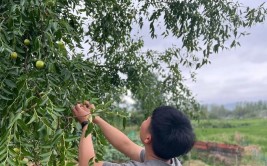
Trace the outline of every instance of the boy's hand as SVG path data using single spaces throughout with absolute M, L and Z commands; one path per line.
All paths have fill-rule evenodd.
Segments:
M 95 107 L 92 103 L 91 105 L 88 101 L 85 101 L 84 104 L 79 104 L 79 103 L 75 105 L 72 109 L 73 114 L 80 123 L 85 122 L 83 121 L 88 121 L 88 116 L 90 115 L 90 111 L 91 109 L 95 109 Z

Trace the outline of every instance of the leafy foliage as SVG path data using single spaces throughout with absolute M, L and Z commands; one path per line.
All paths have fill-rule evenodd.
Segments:
M 201 0 L 197 1 L 193 0 L 185 1 L 187 0 L 177 1 L 167 1 L 153 0 L 143 1 L 139 0 L 145 4 L 141 5 L 139 13 L 147 18 L 150 23 L 151 38 L 157 37 L 155 25 L 163 18 L 164 26 L 163 31 L 161 35 L 166 36 L 172 35 L 182 40 L 181 48 L 185 48 L 187 53 L 194 52 L 202 52 L 202 55 L 199 57 L 194 54 L 185 56 L 185 58 L 181 57 L 181 61 L 190 65 L 191 61 L 187 61 L 190 56 L 195 62 L 195 66 L 198 68 L 207 63 L 209 57 L 212 53 L 216 53 L 221 49 L 225 49 L 230 47 L 234 47 L 241 44 L 237 41 L 240 37 L 248 34 L 247 32 L 238 30 L 242 28 L 250 27 L 256 23 L 265 21 L 266 9 L 262 3 L 258 8 L 254 9 L 247 7 L 237 1 L 236 2 L 224 0 L 209 1 L 205 0 Z M 143 17 L 139 17 L 139 22 L 142 27 Z M 151 12 L 149 9 L 151 8 L 155 9 Z
M 208 106 L 203 106 L 201 107 L 201 111 L 203 114 L 204 115 L 200 118 L 207 119 L 242 119 L 261 118 L 266 118 L 267 116 L 267 102 L 265 101 L 259 101 L 257 102 L 244 102 L 236 103 L 235 107 L 231 110 L 228 109 L 221 105 L 221 106 L 214 105 Z
M 1 0 L 0 11 L 0 106 L 0 162 L 6 165 L 20 165 L 26 159 L 36 164 L 47 165 L 66 165 L 75 162 L 77 154 L 77 145 L 80 127 L 71 116 L 70 109 L 72 104 L 87 99 L 98 105 L 95 114 L 103 114 L 106 118 L 115 117 L 127 118 L 127 114 L 111 105 L 113 101 L 119 102 L 120 96 L 128 90 L 132 91 L 134 98 L 140 101 L 140 108 L 148 111 L 160 104 L 168 104 L 180 106 L 188 113 L 195 117 L 194 111 L 198 106 L 187 87 L 183 83 L 183 77 L 180 70 L 181 66 L 195 67 L 197 68 L 208 62 L 208 58 L 212 51 L 217 52 L 221 48 L 225 48 L 224 44 L 231 39 L 231 34 L 235 34 L 231 47 L 237 44 L 236 39 L 244 33 L 238 31 L 240 27 L 249 27 L 264 20 L 266 11 L 263 5 L 257 9 L 243 8 L 241 4 L 224 0 L 216 1 L 141 1 L 135 2 L 128 0 L 111 1 L 107 0 L 92 1 L 66 0 L 12 0 Z M 159 20 L 161 15 L 165 23 L 165 30 L 163 36 L 173 35 L 182 41 L 182 45 L 167 49 L 163 52 L 156 52 L 152 50 L 141 52 L 143 45 L 142 38 L 133 39 L 131 34 L 133 27 L 142 28 L 145 21 L 150 22 L 150 33 L 152 38 L 156 37 L 155 24 Z M 97 158 L 101 159 L 105 142 L 103 137 L 96 127 L 91 126 L 91 131 L 94 135 L 98 150 Z M 197 51 L 203 51 L 203 61 L 193 53 Z M 43 62 L 44 66 L 35 67 L 38 60 Z M 154 9 L 150 14 L 150 8 Z M 30 42 L 24 42 L 27 38 Z M 89 48 L 85 52 L 84 48 Z M 82 54 L 87 51 L 87 55 Z

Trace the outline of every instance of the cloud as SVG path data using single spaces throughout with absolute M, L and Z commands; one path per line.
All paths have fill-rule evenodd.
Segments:
M 244 37 L 241 41 L 241 46 L 228 51 L 224 51 L 217 55 L 213 55 L 211 59 L 211 64 L 203 67 L 203 68 L 197 71 L 197 79 L 196 83 L 189 82 L 188 85 L 192 90 L 193 93 L 196 94 L 198 100 L 202 103 L 212 103 L 223 104 L 235 102 L 240 101 L 248 101 L 267 100 L 267 47 L 266 49 L 267 41 L 266 39 L 267 35 L 267 23 L 257 26 L 251 29 L 251 35 Z
M 246 30 L 250 35 L 242 37 L 240 40 L 241 46 L 228 50 L 221 51 L 219 54 L 215 54 L 210 57 L 211 64 L 204 67 L 197 71 L 197 80 L 195 83 L 187 82 L 186 83 L 201 103 L 212 103 L 223 104 L 244 101 L 267 100 L 267 79 L 267 46 L 267 23 L 263 24 L 259 24 L 251 28 Z M 160 50 L 165 50 L 163 49 L 173 46 L 171 45 L 179 42 L 173 37 L 166 38 L 150 39 L 150 36 L 145 36 L 145 48 Z
M 224 104 L 242 101 L 248 101 L 267 100 L 267 34 L 267 20 L 265 23 L 259 24 L 249 29 L 244 30 L 250 34 L 239 39 L 242 46 L 228 50 L 224 50 L 217 54 L 212 55 L 210 59 L 212 64 L 204 66 L 199 70 L 197 72 L 197 78 L 196 82 L 191 82 L 187 81 L 186 83 L 198 100 L 202 103 L 210 103 Z M 180 46 L 181 42 L 173 37 L 169 37 L 165 38 L 159 37 L 156 39 L 151 39 L 149 31 L 149 24 L 144 24 L 144 29 L 139 33 L 143 36 L 144 42 L 144 50 L 151 49 L 162 51 L 170 47 L 174 44 Z M 243 0 L 238 0 L 245 5 L 244 6 L 248 5 L 251 7 L 256 7 L 266 1 L 264 0 L 253 1 Z M 156 31 L 160 31 L 157 28 Z M 185 74 L 188 71 L 184 71 Z
M 212 103 L 221 104 L 231 103 L 241 101 L 254 101 L 267 99 L 267 94 L 263 91 L 267 89 L 267 76 L 262 74 L 263 73 L 258 74 L 254 74 L 248 70 L 244 70 L 243 73 L 238 72 L 233 70 L 230 75 L 228 70 L 224 71 L 215 69 L 214 71 L 217 72 L 215 77 L 213 74 L 207 73 L 203 74 L 206 76 L 198 80 L 195 84 L 191 86 L 192 91 L 196 94 L 197 98 L 201 103 L 210 104 Z M 198 75 L 198 77 L 200 76 L 202 75 Z M 248 74 L 243 74 L 246 73 Z

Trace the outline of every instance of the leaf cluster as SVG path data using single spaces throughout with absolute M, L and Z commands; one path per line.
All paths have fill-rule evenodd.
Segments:
M 121 118 L 124 126 L 128 117 L 128 113 L 113 106 L 113 102 L 119 103 L 121 95 L 130 90 L 139 105 L 135 107 L 148 112 L 160 104 L 167 104 L 177 106 L 193 117 L 197 117 L 198 104 L 189 90 L 184 84 L 185 79 L 181 72 L 182 67 L 193 69 L 200 67 L 208 62 L 209 55 L 227 47 L 228 42 L 231 48 L 239 44 L 237 38 L 248 33 L 240 32 L 240 28 L 252 26 L 265 20 L 266 10 L 264 4 L 254 9 L 244 7 L 238 2 L 204 0 L 197 1 L 191 0 L 176 1 L 140 0 L 136 2 L 128 0 L 83 0 L 45 0 L 1 0 L 0 11 L 0 141 L 0 163 L 7 165 L 21 165 L 27 160 L 37 165 L 70 165 L 76 162 L 77 152 L 77 146 L 80 128 L 71 115 L 70 107 L 77 102 L 89 99 L 98 106 L 95 114 L 116 120 Z M 132 32 L 142 30 L 144 24 L 149 22 L 150 34 L 152 38 L 157 37 L 156 23 L 162 19 L 164 23 L 162 37 L 173 35 L 179 43 L 161 52 L 153 50 L 141 50 L 144 46 L 143 38 Z M 97 158 L 101 159 L 105 142 L 103 136 L 95 126 L 91 126 L 87 133 L 93 133 L 98 151 Z M 38 59 L 44 62 L 44 68 L 37 68 L 35 63 Z M 17 57 L 12 59 L 10 56 L 12 52 L 17 52 Z M 29 45 L 24 43 L 25 38 L 30 41 Z M 195 53 L 201 51 L 201 56 Z M 192 71 L 191 76 L 195 76 Z

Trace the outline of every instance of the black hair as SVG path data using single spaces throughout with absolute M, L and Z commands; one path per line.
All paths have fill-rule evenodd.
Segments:
M 159 157 L 163 159 L 169 160 L 169 159 L 183 155 L 189 152 L 192 148 L 194 144 L 195 140 L 195 135 L 192 127 L 190 121 L 187 116 L 180 111 L 170 106 L 160 106 L 153 111 L 151 118 L 150 130 L 152 137 L 152 147 L 155 154 Z

